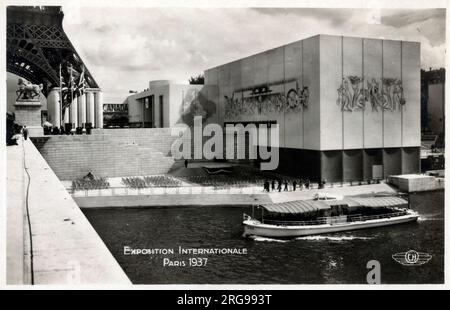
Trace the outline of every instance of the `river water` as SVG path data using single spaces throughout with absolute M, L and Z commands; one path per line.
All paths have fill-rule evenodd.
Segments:
M 136 284 L 328 284 L 366 284 L 366 276 L 369 270 L 365 267 L 369 260 L 379 260 L 381 268 L 381 283 L 388 284 L 419 283 L 444 283 L 444 191 L 411 194 L 412 208 L 420 213 L 419 222 L 379 228 L 317 236 L 303 237 L 291 240 L 281 240 L 266 238 L 258 238 L 248 239 L 242 238 L 242 212 L 250 212 L 250 207 L 221 207 L 215 206 L 207 207 L 123 208 L 83 209 L 85 214 L 132 282 Z M 392 259 L 393 254 L 410 250 L 432 254 L 432 259 L 422 266 L 403 266 Z M 246 249 L 247 254 L 178 255 L 179 246 L 186 248 L 228 248 L 241 250 Z M 174 255 L 157 254 L 153 255 L 125 255 L 123 248 L 127 246 L 132 249 L 174 249 Z M 206 266 L 200 267 L 189 266 L 189 258 L 207 257 Z M 164 258 L 174 261 L 184 261 L 187 267 L 163 266 Z

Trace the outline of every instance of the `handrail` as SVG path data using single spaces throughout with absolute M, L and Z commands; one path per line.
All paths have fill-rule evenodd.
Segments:
M 279 226 L 304 226 L 315 225 L 326 224 L 327 222 L 325 219 L 321 220 L 301 221 L 284 221 L 270 220 L 264 219 L 263 222 L 265 224 L 270 224 L 272 223 Z
M 270 224 L 272 223 L 279 226 L 303 226 L 318 225 L 331 223 L 338 218 L 334 217 L 324 217 L 317 220 L 303 221 L 288 221 L 270 220 L 264 219 L 263 222 L 265 224 Z M 359 214 L 353 215 L 348 215 L 344 220 L 333 222 L 336 223 L 340 223 L 360 221 L 388 218 L 401 216 L 409 214 L 407 211 L 399 211 L 401 212 L 396 212 L 384 214 L 363 216 Z
M 207 188 L 211 187 L 218 190 L 232 188 L 251 188 L 256 187 L 260 188 L 262 186 L 249 184 L 248 186 L 229 185 L 231 186 L 219 186 L 209 185 L 191 184 L 189 185 L 178 185 L 180 186 L 172 185 L 155 185 L 143 187 L 139 187 L 117 186 L 111 186 L 103 188 L 89 188 L 91 189 L 83 188 L 73 189 L 73 187 L 71 186 L 66 187 L 66 189 L 73 192 L 83 191 L 87 191 L 110 190 L 119 189 L 136 190 L 153 189 L 157 188 L 166 189 L 184 189 L 200 187 Z
M 74 190 L 69 187 L 66 188 L 71 194 L 78 197 L 83 196 L 87 197 L 92 195 L 93 196 L 127 195 L 139 195 L 143 194 L 148 195 L 174 194 L 172 193 L 181 194 L 193 194 L 216 193 L 239 194 L 260 194 L 264 191 L 258 186 L 242 187 L 218 188 L 211 186 L 190 185 L 188 186 L 178 186 L 156 187 L 137 188 L 123 187 L 112 187 L 100 189 L 84 189 Z
M 401 212 L 396 212 L 378 215 L 365 216 L 357 215 L 348 217 L 352 220 L 355 218 L 359 221 L 360 220 L 364 221 L 367 220 L 378 219 L 394 217 L 406 215 L 409 213 L 406 211 L 399 211 Z

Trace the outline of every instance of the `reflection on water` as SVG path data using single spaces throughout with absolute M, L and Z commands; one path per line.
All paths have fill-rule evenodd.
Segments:
M 415 194 L 411 195 L 412 208 L 422 214 L 418 222 L 386 227 L 325 235 L 301 237 L 290 240 L 280 240 L 269 238 L 255 237 L 247 239 L 242 238 L 242 212 L 249 212 L 249 207 L 187 207 L 116 209 L 87 209 L 83 211 L 134 284 L 187 284 L 191 283 L 206 284 L 228 283 L 233 284 L 281 284 L 366 283 L 366 263 L 373 258 L 381 263 L 381 283 L 444 283 L 444 191 Z M 201 255 L 208 258 L 207 267 L 163 267 L 163 260 L 165 256 L 173 260 L 185 260 L 195 256 L 177 255 L 178 246 L 186 248 L 247 248 L 248 255 Z M 433 258 L 427 264 L 420 266 L 403 266 L 394 261 L 391 256 L 396 253 L 406 251 L 411 249 L 432 254 Z M 135 248 L 174 248 L 175 254 L 170 256 L 158 255 L 123 255 L 124 246 Z

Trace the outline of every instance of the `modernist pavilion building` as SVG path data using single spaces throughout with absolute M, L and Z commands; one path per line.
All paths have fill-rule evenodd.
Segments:
M 205 71 L 205 85 L 194 93 L 197 97 L 188 100 L 182 96 L 182 106 L 175 118 L 186 121 L 183 113 L 202 115 L 205 123 L 278 124 L 280 131 L 280 171 L 314 179 L 325 179 L 332 182 L 378 179 L 397 174 L 415 173 L 420 171 L 420 43 L 414 42 L 322 35 L 312 37 L 212 68 Z M 169 100 L 167 104 L 180 106 L 180 102 Z M 155 121 L 165 118 L 154 114 Z

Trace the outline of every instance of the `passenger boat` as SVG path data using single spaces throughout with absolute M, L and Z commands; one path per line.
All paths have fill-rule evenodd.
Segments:
M 244 237 L 253 236 L 285 238 L 348 231 L 392 225 L 416 221 L 420 217 L 418 213 L 410 209 L 409 199 L 393 196 L 371 197 L 344 197 L 340 200 L 330 196 L 320 196 L 312 200 L 293 201 L 280 203 L 262 204 L 252 208 L 252 216 L 245 214 L 243 219 L 244 231 Z M 259 209 L 260 213 L 259 219 L 255 214 Z

